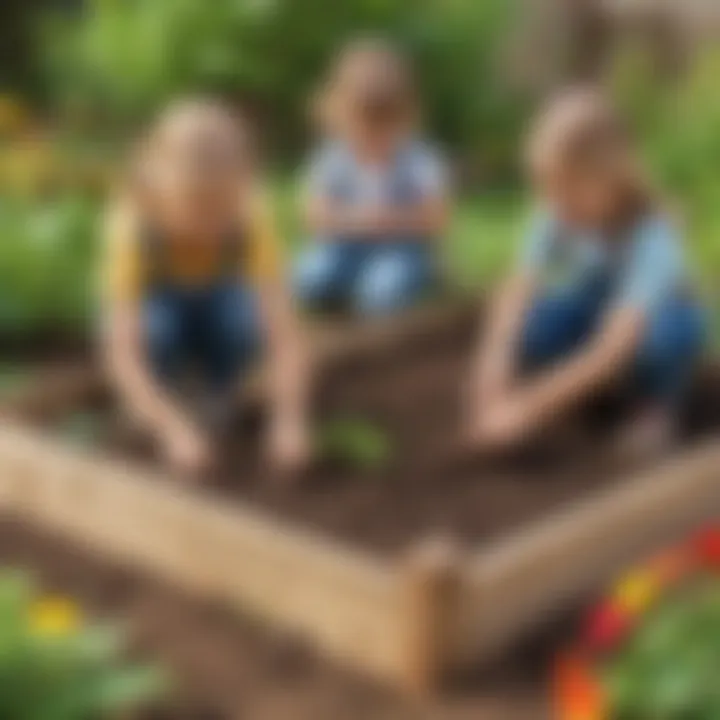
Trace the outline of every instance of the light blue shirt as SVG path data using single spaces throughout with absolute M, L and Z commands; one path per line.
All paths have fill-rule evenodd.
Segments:
M 361 162 L 346 143 L 339 141 L 327 141 L 312 155 L 306 175 L 306 191 L 313 197 L 328 197 L 356 207 L 396 205 L 445 195 L 448 189 L 448 179 L 445 165 L 439 154 L 428 144 L 421 140 L 412 139 L 399 148 L 392 159 L 385 165 L 371 165 Z
M 681 237 L 677 229 L 667 217 L 657 214 L 642 219 L 625 237 L 613 240 L 605 238 L 598 232 L 573 230 L 565 227 L 551 213 L 543 212 L 536 215 L 526 238 L 521 259 L 521 266 L 538 273 L 546 287 L 573 288 L 589 282 L 605 281 L 609 284 L 610 302 L 617 306 L 636 308 L 649 313 L 687 286 L 687 273 Z

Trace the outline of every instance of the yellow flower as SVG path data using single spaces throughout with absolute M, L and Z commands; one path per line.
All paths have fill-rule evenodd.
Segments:
M 620 608 L 633 615 L 640 615 L 653 603 L 660 593 L 661 585 L 654 573 L 640 572 L 628 576 L 619 583 L 614 594 L 614 600 Z
M 80 609 L 77 604 L 70 599 L 58 596 L 48 596 L 33 603 L 29 610 L 28 619 L 30 631 L 37 636 L 57 638 L 69 636 L 78 630 L 82 623 L 82 617 Z

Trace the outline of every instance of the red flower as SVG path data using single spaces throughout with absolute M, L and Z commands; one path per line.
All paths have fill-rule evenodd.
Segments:
M 613 649 L 626 638 L 632 627 L 632 617 L 622 608 L 615 604 L 606 604 L 593 611 L 588 618 L 585 634 L 585 641 L 590 649 L 595 652 L 606 652 Z
M 696 535 L 692 543 L 696 551 L 704 562 L 708 563 L 712 568 L 720 569 L 720 528 L 712 528 L 701 532 Z

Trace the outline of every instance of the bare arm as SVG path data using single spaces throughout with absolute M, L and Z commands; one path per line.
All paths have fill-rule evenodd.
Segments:
M 516 444 L 536 433 L 549 422 L 571 409 L 585 398 L 601 388 L 617 374 L 629 361 L 637 347 L 644 325 L 643 312 L 632 309 L 622 309 L 614 312 L 608 319 L 604 327 L 587 348 L 518 388 L 514 388 L 495 398 L 489 409 L 472 428 L 472 439 L 480 447 L 491 450 Z
M 136 421 L 153 434 L 162 436 L 190 426 L 189 420 L 155 380 L 149 370 L 141 342 L 139 311 L 132 303 L 124 303 L 109 307 L 106 312 L 106 326 L 103 335 L 103 357 L 108 373 L 120 396 L 122 402 Z
M 504 283 L 493 298 L 485 321 L 487 325 L 478 345 L 473 371 L 473 378 L 478 397 L 476 401 L 481 403 L 506 392 L 509 384 L 515 376 L 518 350 L 517 346 L 526 312 L 536 287 L 536 280 L 530 272 L 522 271 L 514 274 Z
M 675 227 L 663 217 L 648 219 L 638 227 L 628 249 L 627 261 L 619 278 L 614 304 L 594 338 L 578 353 L 531 381 L 520 394 L 519 406 L 526 409 L 531 422 L 541 423 L 568 409 L 604 386 L 628 366 L 641 343 L 649 312 L 682 277 L 683 265 L 680 242 Z
M 321 157 L 312 169 L 308 181 L 304 211 L 308 229 L 313 233 L 321 235 L 331 235 L 339 233 L 360 234 L 370 237 L 393 235 L 398 237 L 427 236 L 441 236 L 447 228 L 450 217 L 449 185 L 444 163 L 432 153 L 413 157 L 412 171 L 417 197 L 405 206 L 396 206 L 379 198 L 374 203 L 355 205 L 332 197 L 331 164 L 329 156 Z
M 611 381 L 631 360 L 636 351 L 644 330 L 645 318 L 643 311 L 633 308 L 621 308 L 612 312 L 596 337 L 584 350 L 554 368 L 546 371 L 518 392 L 518 402 L 526 409 L 533 422 L 540 424 L 571 408 Z
M 364 230 L 362 218 L 356 210 L 346 205 L 339 203 L 324 195 L 314 194 L 307 197 L 304 203 L 304 218 L 307 229 L 313 236 L 330 236 L 340 233 L 362 232 Z
M 450 215 L 450 204 L 446 198 L 438 196 L 429 198 L 405 208 L 378 208 L 356 207 L 340 204 L 325 197 L 314 197 L 307 200 L 305 206 L 305 222 L 312 235 L 329 236 L 341 233 L 385 236 L 389 234 L 400 236 L 441 236 L 447 228 Z
M 447 229 L 450 216 L 450 204 L 444 196 L 434 196 L 425 199 L 418 203 L 405 208 L 389 209 L 382 213 L 378 221 L 378 227 L 385 233 L 410 236 L 417 235 L 433 237 L 440 237 Z
M 121 401 L 138 424 L 157 438 L 167 459 L 180 470 L 193 473 L 201 469 L 208 462 L 210 454 L 205 441 L 192 424 L 152 375 L 143 345 L 139 296 L 142 291 L 136 246 L 137 236 L 132 209 L 126 205 L 114 208 L 110 214 L 106 229 L 106 253 L 102 275 L 104 295 L 103 332 L 101 338 L 101 353 L 104 365 Z
M 259 290 L 260 308 L 268 344 L 268 367 L 270 380 L 272 412 L 270 444 L 271 459 L 286 469 L 297 469 L 306 463 L 310 453 L 308 433 L 309 420 L 308 409 L 310 378 L 309 356 L 302 332 L 301 324 L 287 289 L 281 281 L 275 280 L 263 283 Z

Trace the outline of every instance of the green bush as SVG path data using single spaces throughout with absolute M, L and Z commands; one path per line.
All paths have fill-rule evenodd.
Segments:
M 687 228 L 688 241 L 692 249 L 690 253 L 716 297 L 715 281 L 720 271 L 720 213 L 717 206 L 720 188 L 720 95 L 717 91 L 717 78 L 720 71 L 720 50 L 715 46 L 699 47 L 683 71 L 671 78 L 662 78 L 658 74 L 651 55 L 638 46 L 630 46 L 617 54 L 612 74 L 615 95 L 632 120 L 658 183 L 669 198 L 671 208 L 681 216 Z
M 0 334 L 6 337 L 35 329 L 66 327 L 75 329 L 89 318 L 92 309 L 97 207 L 95 201 L 78 195 L 71 194 L 45 200 L 4 197 L 0 202 Z
M 51 17 L 44 25 L 43 43 L 48 89 L 59 103 L 79 117 L 103 115 L 105 128 L 141 118 L 174 95 L 200 91 L 218 92 L 241 101 L 257 115 L 275 143 L 282 148 L 297 148 L 304 137 L 307 103 L 336 48 L 359 33 L 381 33 L 396 40 L 416 57 L 432 125 L 443 139 L 493 166 L 504 163 L 511 152 L 520 114 L 516 103 L 497 72 L 497 58 L 511 14 L 509 0 L 242 0 L 87 0 L 81 13 Z
M 633 120 L 655 170 L 666 187 L 683 201 L 692 212 L 714 211 L 720 191 L 720 121 L 720 96 L 717 91 L 717 78 L 720 71 L 720 50 L 713 47 L 700 50 L 680 76 L 663 81 L 657 77 L 651 58 L 640 51 L 631 49 L 619 55 L 615 67 L 615 89 L 621 105 L 628 111 Z
M 166 683 L 157 668 L 126 665 L 122 660 L 124 650 L 121 632 L 117 628 L 86 623 L 72 600 L 58 597 L 38 597 L 28 577 L 5 572 L 0 577 L 0 717 L 15 720 L 92 720 L 99 717 L 115 716 L 156 698 Z
M 613 661 L 605 671 L 614 717 L 620 720 L 695 719 L 720 717 L 720 692 L 718 692 L 717 673 L 720 666 L 720 644 L 717 639 L 720 628 L 720 586 L 715 579 L 706 579 L 660 606 L 641 626 L 619 658 Z

